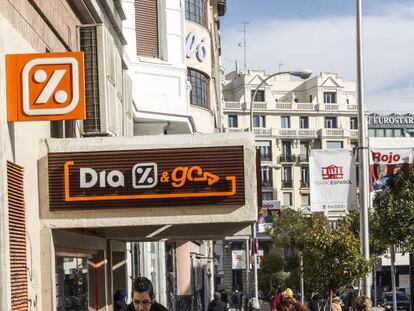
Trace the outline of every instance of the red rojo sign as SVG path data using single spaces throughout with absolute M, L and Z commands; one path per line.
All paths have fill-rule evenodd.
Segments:
M 402 169 L 408 171 L 411 169 L 412 161 L 412 148 L 400 148 L 396 149 L 371 149 L 370 166 L 370 191 L 380 190 L 384 189 L 389 183 L 391 178 L 397 171 Z

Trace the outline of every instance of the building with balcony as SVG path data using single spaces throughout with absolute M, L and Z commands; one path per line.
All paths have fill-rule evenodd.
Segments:
M 358 134 L 356 92 L 354 82 L 346 82 L 337 73 L 327 72 L 323 72 L 305 81 L 301 81 L 286 74 L 273 77 L 269 80 L 259 89 L 253 102 L 253 130 L 256 136 L 256 143 L 261 155 L 262 167 L 262 195 L 264 202 L 271 200 L 279 200 L 282 207 L 291 207 L 297 209 L 308 208 L 310 203 L 309 178 L 309 159 L 310 149 L 351 148 L 356 146 Z M 250 105 L 255 88 L 268 76 L 265 71 L 258 70 L 236 71 L 226 75 L 223 89 L 224 103 L 224 132 L 240 132 L 249 131 L 250 117 Z

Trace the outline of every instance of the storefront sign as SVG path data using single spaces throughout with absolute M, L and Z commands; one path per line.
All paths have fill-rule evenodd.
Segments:
M 388 186 L 390 182 L 393 175 L 401 169 L 407 172 L 411 170 L 413 156 L 413 152 L 412 148 L 384 149 L 379 148 L 375 149 L 370 149 L 370 187 L 371 191 L 381 190 Z
M 310 172 L 311 208 L 312 212 L 345 210 L 355 208 L 356 204 L 356 177 L 355 158 L 351 150 L 341 149 L 331 150 L 312 150 L 310 160 Z
M 165 206 L 196 205 L 200 204 L 235 205 L 244 205 L 244 175 L 243 146 L 236 147 L 167 149 L 153 150 L 136 150 L 93 152 L 63 153 L 50 153 L 48 157 L 49 172 L 50 209 L 120 207 Z
M 414 126 L 414 115 L 402 116 L 395 116 L 389 115 L 387 116 L 368 116 L 368 127 L 371 128 L 413 128 Z
M 232 269 L 246 269 L 246 251 L 244 250 L 232 250 Z
M 16 54 L 6 55 L 7 94 L 8 116 L 8 121 L 35 121 L 56 120 L 85 119 L 84 77 L 83 56 L 83 52 L 72 52 L 68 53 Z

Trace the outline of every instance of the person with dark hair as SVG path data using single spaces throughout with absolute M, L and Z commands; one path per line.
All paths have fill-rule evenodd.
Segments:
M 127 311 L 169 311 L 165 307 L 155 301 L 154 297 L 155 297 L 152 283 L 148 278 L 144 277 L 139 277 L 134 280 L 132 288 L 133 290 L 132 299 L 132 303 L 128 305 Z
M 277 311 L 296 311 L 297 306 L 297 302 L 296 301 L 293 297 L 285 296 L 284 298 L 283 296 L 277 307 Z
M 320 294 L 316 292 L 312 295 L 311 300 L 308 304 L 309 309 L 312 311 L 321 311 L 322 309 L 321 302 L 322 298 Z
M 123 289 L 119 289 L 115 292 L 114 297 L 114 308 L 113 306 L 114 311 L 126 311 L 127 309 L 127 305 L 125 300 L 127 296 L 127 295 Z
M 343 310 L 346 311 L 351 311 L 354 309 L 356 296 L 357 296 L 352 285 L 350 285 L 347 287 L 345 299 L 343 300 L 344 306 Z
M 220 293 L 216 292 L 214 294 L 214 299 L 209 303 L 208 307 L 208 311 L 228 311 L 227 304 L 223 302 L 220 298 Z
M 272 301 L 272 311 L 276 311 L 278 306 L 281 301 L 283 293 L 285 289 L 286 288 L 279 287 Z

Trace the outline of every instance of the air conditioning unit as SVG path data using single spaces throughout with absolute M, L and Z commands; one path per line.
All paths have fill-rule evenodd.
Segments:
M 124 92 L 131 92 L 131 86 L 129 83 L 129 90 L 125 85 L 128 81 L 125 77 L 126 72 L 122 69 L 122 60 L 117 48 L 113 37 L 104 25 L 80 25 L 78 34 L 80 50 L 84 52 L 85 82 L 86 118 L 82 123 L 81 131 L 83 136 L 122 136 L 125 130 L 124 126 L 126 113 L 126 105 L 130 105 L 129 109 L 131 109 L 132 103 L 131 94 L 129 103 L 125 103 L 126 98 Z

